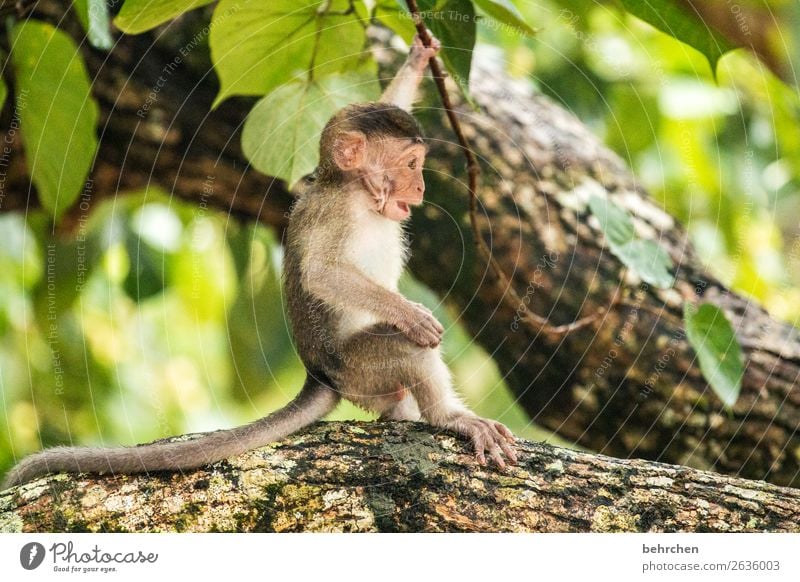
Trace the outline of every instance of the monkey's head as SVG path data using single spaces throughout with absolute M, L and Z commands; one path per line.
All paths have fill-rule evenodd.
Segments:
M 402 221 L 410 217 L 410 207 L 422 204 L 425 187 L 422 170 L 427 149 L 420 128 L 413 116 L 398 107 L 383 103 L 349 105 L 332 117 L 323 130 L 320 145 L 320 163 L 317 176 L 320 183 L 340 186 L 358 181 L 374 202 L 374 210 L 391 220 Z

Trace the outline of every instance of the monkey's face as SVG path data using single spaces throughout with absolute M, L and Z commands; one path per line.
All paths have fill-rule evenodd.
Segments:
M 368 140 L 362 132 L 343 132 L 337 136 L 332 153 L 333 160 L 349 181 L 358 181 L 371 198 L 374 205 L 374 210 L 389 219 L 397 221 L 403 221 L 410 217 L 411 206 L 422 204 L 425 187 L 422 173 L 427 147 L 418 140 L 407 138 L 393 138 L 385 137 Z
M 387 188 L 386 200 L 378 211 L 390 220 L 403 221 L 409 218 L 411 211 L 410 207 L 422 205 L 425 186 L 422 171 L 427 150 L 423 144 L 398 139 L 384 146 L 386 150 L 383 157 L 382 170 Z

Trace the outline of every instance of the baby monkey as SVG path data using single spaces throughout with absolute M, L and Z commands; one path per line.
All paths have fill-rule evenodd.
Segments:
M 416 36 L 407 59 L 378 102 L 350 105 L 333 116 L 323 130 L 320 143 L 320 160 L 315 183 L 298 199 L 290 215 L 284 258 L 284 287 L 295 344 L 308 373 L 300 394 L 285 407 L 253 423 L 184 441 L 111 448 L 58 447 L 30 455 L 9 472 L 2 487 L 10 487 L 52 472 L 127 473 L 192 469 L 216 462 L 288 436 L 327 415 L 343 397 L 385 419 L 424 421 L 471 439 L 478 462 L 485 465 L 487 455 L 499 468 L 516 461 L 512 433 L 501 423 L 478 417 L 461 402 L 452 385 L 451 376 L 438 348 L 444 329 L 427 307 L 408 300 L 398 292 L 398 283 L 409 253 L 403 226 L 413 207 L 423 203 L 424 185 L 422 170 L 427 150 L 420 128 L 409 112 L 429 60 L 439 52 L 438 41 L 426 48 Z

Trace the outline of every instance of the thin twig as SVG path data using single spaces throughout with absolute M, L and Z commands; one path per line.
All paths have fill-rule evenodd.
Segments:
M 495 258 L 482 236 L 477 219 L 478 196 L 477 189 L 480 176 L 480 167 L 476 156 L 464 134 L 446 88 L 444 75 L 440 63 L 433 57 L 429 63 L 442 103 L 452 128 L 463 151 L 467 162 L 469 201 L 469 215 L 474 241 L 480 252 L 484 256 L 498 280 L 503 300 L 515 311 L 525 304 L 515 289 L 511 281 Z M 563 335 L 584 327 L 594 321 L 609 308 L 602 308 L 593 314 L 568 324 L 553 326 L 547 318 L 534 313 L 526 307 L 524 319 L 538 332 L 556 335 Z M 416 0 L 405 0 L 414 21 L 419 36 L 424 46 L 431 47 L 431 38 L 420 14 Z

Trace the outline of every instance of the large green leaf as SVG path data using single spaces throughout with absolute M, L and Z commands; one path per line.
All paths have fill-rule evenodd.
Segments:
M 520 33 L 534 36 L 535 32 L 524 20 L 524 19 L 515 6 L 508 0 L 475 0 L 475 5 L 487 15 L 498 22 Z
M 632 219 L 627 211 L 608 199 L 593 195 L 589 201 L 589 207 L 592 213 L 598 220 L 608 243 L 610 251 L 628 267 L 638 274 L 641 279 L 647 283 L 660 288 L 670 288 L 674 282 L 674 278 L 669 271 L 673 266 L 670 257 L 663 248 L 653 241 L 636 238 Z
M 295 81 L 282 86 L 260 100 L 251 111 L 245 123 L 242 136 L 243 151 L 254 167 L 268 175 L 286 180 L 290 185 L 314 170 L 318 162 L 319 136 L 325 124 L 335 112 L 349 103 L 377 100 L 380 89 L 374 76 L 355 74 L 345 75 L 326 77 L 313 82 Z
M 286 82 L 309 73 L 316 79 L 341 71 L 351 71 L 371 63 L 363 51 L 366 39 L 364 27 L 355 12 L 348 12 L 348 0 L 333 0 L 329 3 L 291 0 L 272 0 L 268 2 L 243 2 L 239 0 L 222 0 L 215 9 L 211 25 L 210 43 L 212 60 L 220 81 L 220 89 L 215 105 L 232 95 L 264 95 Z
M 99 49 L 108 50 L 113 46 L 113 39 L 110 32 L 110 20 L 108 6 L 105 0 L 75 0 L 74 5 L 76 9 L 80 22 L 87 34 L 87 39 L 92 46 Z
M 16 76 L 16 96 L 28 166 L 42 206 L 57 217 L 74 202 L 80 193 L 97 149 L 95 130 L 98 117 L 98 108 L 91 96 L 89 79 L 83 62 L 72 40 L 68 35 L 46 23 L 35 20 L 28 20 L 15 26 L 12 32 L 12 59 Z
M 431 31 L 440 41 L 442 45 L 440 56 L 448 71 L 466 96 L 469 96 L 469 78 L 473 51 L 476 39 L 476 20 L 474 6 L 470 0 L 422 0 L 418 4 L 423 16 L 425 23 Z
M 723 311 L 716 306 L 708 303 L 701 305 L 699 309 L 687 302 L 684 307 L 684 321 L 688 340 L 697 354 L 701 371 L 715 393 L 728 408 L 733 407 L 740 393 L 744 367 L 741 349 L 732 327 Z
M 123 31 L 130 34 L 137 34 L 151 29 L 188 11 L 211 3 L 214 0 L 126 0 L 114 21 L 115 25 Z
M 717 62 L 722 55 L 734 47 L 731 43 L 695 14 L 682 7 L 685 3 L 678 0 L 621 0 L 627 11 L 658 29 L 689 45 L 702 53 L 708 60 L 713 71 L 716 71 Z

